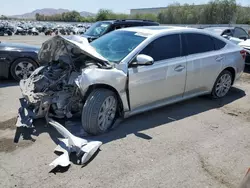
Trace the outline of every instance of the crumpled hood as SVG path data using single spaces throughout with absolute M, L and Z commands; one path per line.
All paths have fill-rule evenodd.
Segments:
M 41 63 L 45 63 L 49 62 L 56 61 L 58 60 L 60 56 L 66 56 L 70 54 L 72 49 L 77 49 L 77 51 L 90 57 L 99 62 L 103 62 L 104 63 L 109 64 L 108 60 L 101 55 L 91 46 L 86 38 L 78 36 L 73 35 L 71 36 L 63 36 L 57 35 L 59 36 L 55 36 L 48 40 L 43 43 L 41 48 L 38 54 L 38 58 Z
M 250 50 L 250 39 L 248 39 L 244 41 L 239 43 L 239 46 L 246 48 Z

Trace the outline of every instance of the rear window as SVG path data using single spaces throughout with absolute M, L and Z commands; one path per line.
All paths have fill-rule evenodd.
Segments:
M 215 49 L 215 50 L 219 50 L 225 47 L 226 43 L 223 41 L 216 38 L 212 37 L 214 43 Z
M 185 36 L 187 43 L 187 50 L 188 54 L 193 54 L 206 52 L 213 51 L 214 49 L 214 43 L 211 37 L 207 35 L 200 34 L 194 33 L 186 33 Z

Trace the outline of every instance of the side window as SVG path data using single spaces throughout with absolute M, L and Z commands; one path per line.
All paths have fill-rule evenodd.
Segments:
M 234 33 L 234 35 L 233 36 L 237 38 L 244 37 L 248 38 L 248 35 L 246 31 L 240 28 L 235 28 Z
M 211 37 L 207 35 L 192 33 L 187 33 L 185 34 L 187 45 L 187 53 L 189 54 L 193 54 L 206 52 L 213 51 L 214 49 L 214 43 Z
M 140 54 L 143 54 L 151 56 L 154 60 L 154 61 L 158 61 L 171 58 L 180 57 L 181 55 L 181 50 L 180 39 L 179 34 L 173 34 L 175 35 L 170 35 L 162 37 L 161 37 L 157 39 L 151 43 L 146 47 L 142 50 Z
M 223 48 L 224 46 L 225 48 L 226 43 L 223 41 L 216 38 L 212 37 L 214 43 L 215 49 L 215 50 L 219 50 Z

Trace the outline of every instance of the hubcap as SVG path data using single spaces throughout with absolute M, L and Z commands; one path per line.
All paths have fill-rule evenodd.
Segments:
M 106 98 L 101 107 L 99 112 L 98 119 L 98 124 L 100 129 L 104 131 L 108 129 L 112 124 L 114 120 L 116 114 L 117 104 L 116 100 L 114 96 L 110 96 Z
M 231 86 L 232 82 L 231 76 L 229 74 L 225 74 L 221 76 L 216 85 L 216 93 L 218 97 L 222 97 L 226 95 L 229 90 Z
M 35 67 L 32 63 L 28 62 L 21 62 L 17 64 L 15 68 L 15 73 L 18 78 L 23 79 L 27 79 L 35 69 Z

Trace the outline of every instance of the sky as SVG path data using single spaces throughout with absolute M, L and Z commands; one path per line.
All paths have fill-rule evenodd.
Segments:
M 97 13 L 99 9 L 103 8 L 112 10 L 119 13 L 129 13 L 130 9 L 139 8 L 164 7 L 171 3 L 178 2 L 182 4 L 186 3 L 193 4 L 191 3 L 200 4 L 207 3 L 209 0 L 172 0 L 168 1 L 164 0 L 88 0 L 90 1 L 82 0 L 25 0 L 14 0 L 10 1 L 6 0 L 0 0 L 0 15 L 16 15 L 31 12 L 37 9 L 48 8 L 57 8 L 55 9 L 62 8 L 71 10 L 82 11 L 86 11 L 94 13 Z M 237 0 L 237 3 L 244 5 L 250 5 L 250 0 Z

